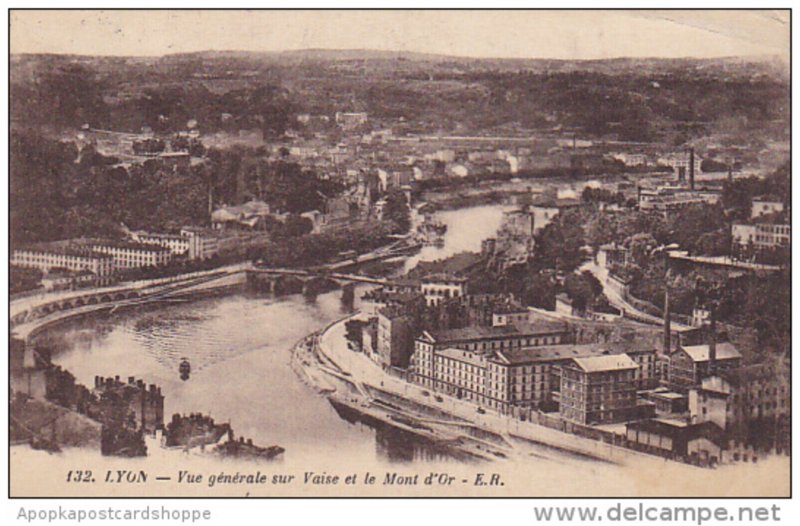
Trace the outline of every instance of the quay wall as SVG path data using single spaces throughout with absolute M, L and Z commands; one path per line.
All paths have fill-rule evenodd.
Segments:
M 661 465 L 667 461 L 663 458 L 627 448 L 605 441 L 581 436 L 520 419 L 513 416 L 499 414 L 487 409 L 483 414 L 476 413 L 477 406 L 439 392 L 434 393 L 441 401 L 432 406 L 431 393 L 425 396 L 422 387 L 382 372 L 377 386 L 377 376 L 373 374 L 361 377 L 355 369 L 350 372 L 349 382 L 360 383 L 373 392 L 383 392 L 409 401 L 405 408 L 410 418 L 419 418 L 414 407 L 425 406 L 448 415 L 452 418 L 466 421 L 477 427 L 494 434 L 503 434 L 512 438 L 517 438 L 576 454 L 618 464 L 647 462 Z M 328 359 L 337 364 L 340 370 L 345 371 L 342 360 L 337 360 L 335 351 L 319 344 L 316 349 Z M 344 323 L 349 317 L 333 323 L 320 332 L 317 342 L 321 341 L 326 333 L 339 323 Z M 348 404 L 356 411 L 360 410 L 359 404 Z

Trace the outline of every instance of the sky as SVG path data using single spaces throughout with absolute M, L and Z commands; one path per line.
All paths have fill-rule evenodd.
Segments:
M 751 10 L 747 11 L 474 11 L 223 11 L 11 11 L 11 53 L 59 53 L 91 55 L 148 56 L 209 50 L 275 51 L 305 49 L 368 49 L 418 52 L 474 57 L 598 59 L 620 57 L 709 57 L 776 55 L 788 61 L 790 24 L 788 11 Z

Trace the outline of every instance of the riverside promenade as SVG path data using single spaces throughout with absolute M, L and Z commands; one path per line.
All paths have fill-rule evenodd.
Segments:
M 365 315 L 357 314 L 352 317 L 334 323 L 319 335 L 317 342 L 317 350 L 338 367 L 362 392 L 369 391 L 368 387 L 382 390 L 422 405 L 434 408 L 470 422 L 478 427 L 505 437 L 509 443 L 515 443 L 523 450 L 523 441 L 513 439 L 520 439 L 604 461 L 622 465 L 634 460 L 640 467 L 644 461 L 654 467 L 661 466 L 670 461 L 661 458 L 600 441 L 574 435 L 498 413 L 488 408 L 484 408 L 480 413 L 477 405 L 438 392 L 434 392 L 387 373 L 363 353 L 349 350 L 345 336 L 345 322 L 352 318 L 365 319 Z

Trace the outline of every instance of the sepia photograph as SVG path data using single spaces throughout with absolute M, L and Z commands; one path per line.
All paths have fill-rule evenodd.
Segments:
M 791 10 L 671 10 L 394 10 L 10 9 L 8 71 L 8 485 L 9 497 L 256 497 L 689 497 L 791 497 Z

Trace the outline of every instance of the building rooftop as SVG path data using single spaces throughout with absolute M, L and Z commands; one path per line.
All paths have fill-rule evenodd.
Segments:
M 135 250 L 147 252 L 170 252 L 169 248 L 157 245 L 133 242 L 133 241 L 109 239 L 88 239 L 86 240 L 77 240 L 76 243 L 83 244 L 88 247 L 94 248 L 97 247 L 109 247 L 123 249 Z
M 506 350 L 502 350 L 495 353 L 495 359 L 503 363 L 514 365 L 518 365 L 530 363 L 566 360 L 578 357 L 600 356 L 607 352 L 610 352 L 608 348 L 598 344 L 561 344 L 563 345 L 540 346 Z
M 594 356 L 574 358 L 572 359 L 579 368 L 588 373 L 620 370 L 637 369 L 639 366 L 626 354 L 612 354 L 608 355 Z
M 709 361 L 709 344 L 702 344 L 704 345 L 683 346 L 682 350 L 688 354 L 694 362 L 704 362 Z M 741 358 L 741 354 L 734 345 L 728 342 L 716 343 L 716 359 L 720 360 Z
M 534 336 L 564 332 L 567 328 L 566 324 L 559 322 L 538 321 L 534 323 L 520 324 L 508 326 L 472 326 L 463 328 L 432 331 L 427 333 L 438 343 L 505 338 Z
M 696 424 L 689 424 L 683 421 L 671 419 L 650 419 L 627 423 L 625 428 L 640 430 L 648 432 L 671 437 L 674 439 L 691 440 L 697 438 L 707 438 L 713 441 L 719 445 L 722 439 L 723 431 L 717 424 L 709 421 Z
M 161 233 L 149 232 L 141 230 L 132 232 L 135 236 L 154 238 L 163 239 L 182 240 L 186 240 L 187 238 L 179 234 Z
M 422 279 L 423 283 L 456 282 L 461 283 L 467 282 L 467 278 L 458 275 L 454 273 L 440 272 L 425 275 Z
M 471 364 L 482 367 L 486 366 L 486 361 L 481 354 L 470 351 L 466 351 L 461 349 L 452 348 L 448 348 L 438 352 L 437 355 Z
M 682 394 L 676 392 L 670 391 L 662 391 L 658 392 L 654 392 L 650 394 L 651 397 L 655 397 L 670 400 L 677 400 L 686 398 L 686 396 Z

